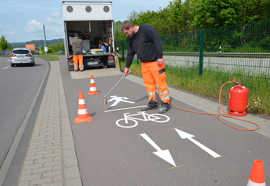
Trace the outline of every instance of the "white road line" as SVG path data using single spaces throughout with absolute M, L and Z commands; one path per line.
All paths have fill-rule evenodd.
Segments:
M 164 160 L 169 163 L 175 167 L 176 167 L 175 161 L 174 160 L 169 150 L 162 150 L 149 136 L 145 133 L 141 133 L 143 134 L 140 134 L 142 138 L 144 138 L 156 151 L 157 152 L 153 152 L 153 154 Z
M 106 112 L 111 112 L 118 111 L 131 109 L 140 108 L 147 107 L 144 105 L 141 106 L 131 107 L 116 109 L 109 110 L 103 111 Z
M 1 70 L 5 70 L 9 68 L 9 66 L 8 66 L 1 68 Z
M 191 141 L 192 143 L 196 145 L 203 150 L 213 157 L 216 158 L 218 158 L 222 156 L 218 154 L 209 148 L 202 144 L 198 141 L 194 139 L 195 136 L 186 132 L 183 131 L 176 128 L 175 129 L 177 133 L 181 139 L 187 139 Z

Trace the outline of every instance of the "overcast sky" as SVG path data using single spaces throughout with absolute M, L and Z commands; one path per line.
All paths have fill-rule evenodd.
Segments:
M 61 0 L 0 0 L 0 5 L 1 9 L 0 14 L 0 36 L 4 35 L 9 42 L 18 42 L 34 40 L 43 39 L 43 35 L 42 24 L 45 24 L 46 28 L 47 39 L 63 38 L 63 28 L 61 6 Z M 113 4 L 113 12 L 114 20 L 123 20 L 127 19 L 131 12 L 134 10 L 138 12 L 149 10 L 158 10 L 167 6 L 171 0 L 112 0 Z

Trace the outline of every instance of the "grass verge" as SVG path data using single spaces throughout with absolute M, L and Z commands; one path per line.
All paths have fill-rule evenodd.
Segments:
M 47 55 L 41 55 L 37 56 L 45 60 L 50 61 L 59 61 L 59 55 L 52 55 L 48 54 L 50 55 L 45 56 Z

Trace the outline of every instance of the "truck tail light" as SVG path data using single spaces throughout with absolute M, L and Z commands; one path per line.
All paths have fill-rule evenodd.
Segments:
M 108 60 L 114 60 L 114 56 L 108 56 Z

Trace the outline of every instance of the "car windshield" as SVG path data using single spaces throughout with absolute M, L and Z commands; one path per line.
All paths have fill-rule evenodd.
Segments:
M 16 54 L 28 54 L 30 52 L 27 50 L 14 50 L 13 53 Z

